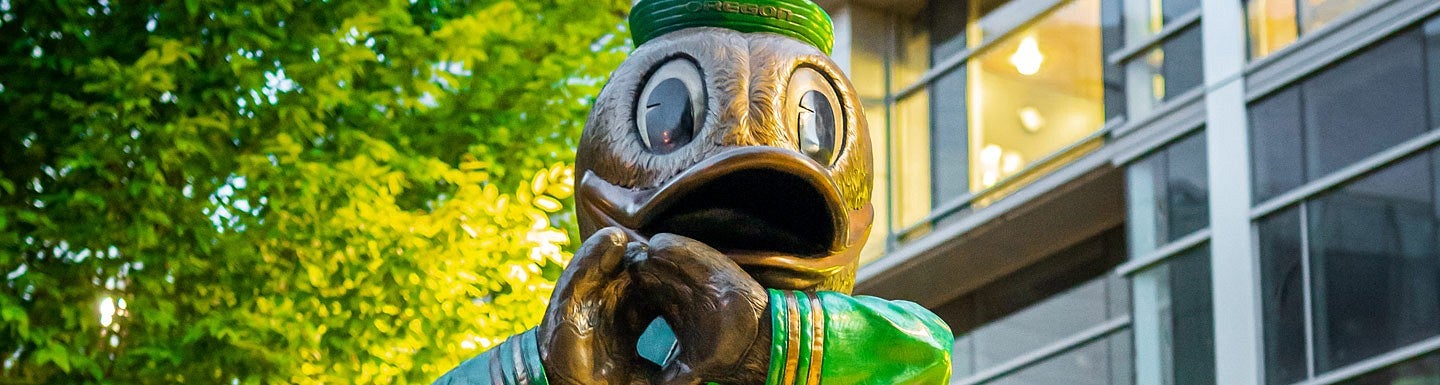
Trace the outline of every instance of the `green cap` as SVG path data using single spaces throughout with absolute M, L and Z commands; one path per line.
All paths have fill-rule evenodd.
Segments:
M 629 19 L 633 40 L 639 45 L 665 34 L 683 29 L 697 27 L 719 27 L 747 33 L 762 32 L 774 33 L 794 38 L 818 48 L 827 54 L 831 53 L 834 42 L 833 24 L 828 14 L 811 0 L 747 0 L 725 1 L 697 0 L 642 0 L 632 8 Z

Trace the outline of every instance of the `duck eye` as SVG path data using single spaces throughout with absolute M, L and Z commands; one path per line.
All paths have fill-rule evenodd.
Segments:
M 647 148 L 654 153 L 663 154 L 669 153 L 689 143 L 701 126 L 705 104 L 704 89 L 700 71 L 691 61 L 684 59 L 673 59 L 660 66 L 648 79 L 637 103 L 636 118 L 640 138 Z
M 837 93 L 827 77 L 810 68 L 801 68 L 792 75 L 787 94 L 790 102 L 787 111 L 797 133 L 799 148 L 801 152 L 825 166 L 831 165 L 835 160 L 842 143 L 843 135 L 839 129 L 843 124 L 840 103 Z

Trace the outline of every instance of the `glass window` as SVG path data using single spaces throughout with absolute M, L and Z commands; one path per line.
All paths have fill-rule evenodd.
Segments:
M 896 104 L 892 129 L 891 176 L 894 180 L 892 194 L 894 209 L 892 215 L 895 232 L 923 219 L 930 214 L 932 207 L 931 192 L 930 137 L 930 109 L 928 92 L 923 90 L 907 97 Z
M 969 43 L 971 47 L 976 47 L 986 40 L 995 38 L 1036 18 L 1042 13 L 1063 0 L 975 0 L 967 2 L 973 6 L 973 14 L 979 16 L 971 26 Z
M 1260 58 L 1278 50 L 1294 42 L 1299 35 L 1308 34 L 1325 27 L 1334 21 L 1363 7 L 1381 0 L 1309 0 L 1305 1 L 1283 0 L 1248 0 L 1246 5 L 1252 58 Z
M 966 2 L 961 0 L 933 0 L 928 2 L 924 17 L 928 17 L 928 22 L 932 44 L 931 48 L 931 56 L 935 62 L 943 61 L 961 52 L 966 48 L 965 27 L 967 21 Z
M 1159 105 L 1198 87 L 1203 83 L 1201 30 L 1198 22 L 1191 21 L 1187 26 L 1180 26 L 1181 30 L 1166 37 L 1152 48 L 1139 55 L 1126 59 L 1125 63 L 1131 98 L 1130 112 L 1140 114 L 1147 113 Z M 1199 10 L 1199 0 L 1150 0 L 1136 2 L 1140 7 L 1139 11 L 1130 13 L 1126 31 L 1132 39 L 1142 40 L 1149 39 L 1168 27 L 1175 28 L 1175 22 L 1181 17 Z
M 1431 353 L 1431 354 L 1417 358 L 1370 373 L 1361 376 L 1338 384 L 1342 385 L 1429 385 L 1440 384 L 1440 353 Z
M 1200 5 L 1200 0 L 1162 0 L 1161 5 L 1160 20 L 1164 23 L 1168 23 L 1199 9 Z
M 968 334 L 974 345 L 975 368 L 983 370 L 1005 363 L 1022 355 L 1053 343 L 1104 322 L 1112 316 L 1108 312 L 1109 292 L 1121 283 L 1115 278 L 1103 277 L 1058 295 L 975 330 Z
M 1130 225 L 1131 254 L 1139 256 L 1148 253 L 1165 244 L 1208 227 L 1209 220 L 1208 199 L 1208 171 L 1205 138 L 1203 134 L 1193 134 L 1132 165 L 1127 171 Z
M 1413 30 L 1390 38 L 1306 80 L 1302 87 L 1304 118 L 1309 176 L 1316 177 L 1330 173 L 1427 131 L 1426 97 L 1423 49 L 1421 33 Z
M 933 18 L 926 13 L 922 13 L 908 22 L 897 22 L 895 27 L 899 46 L 896 50 L 889 69 L 891 74 L 890 91 L 892 95 L 904 88 L 912 86 L 930 69 L 932 48 L 931 27 L 926 24 Z M 940 56 L 935 60 L 944 60 Z
M 1123 0 L 1102 0 L 1101 6 L 1102 44 L 1102 57 L 1107 57 L 1124 49 L 1125 40 Z M 1107 63 L 1104 67 L 1104 93 L 1105 117 L 1106 121 L 1126 115 L 1126 77 L 1123 66 Z
M 890 221 L 891 208 L 889 204 L 891 189 L 884 187 L 892 184 L 889 168 L 884 165 L 889 156 L 890 149 L 886 145 L 888 132 L 885 130 L 886 110 L 885 106 L 879 102 L 867 101 L 864 105 L 872 145 L 873 157 L 875 164 L 873 168 L 875 187 L 872 191 L 871 200 L 874 210 L 872 228 L 859 258 L 859 264 L 864 265 L 879 259 L 883 256 L 887 248 L 887 238 L 890 233 L 887 225 Z
M 1174 144 L 1167 151 L 1166 205 L 1167 219 L 1167 239 L 1172 241 L 1207 227 L 1209 222 L 1208 199 L 1208 169 L 1206 153 L 1206 142 L 1203 134 L 1197 134 Z
M 1030 26 L 1006 37 L 973 58 L 968 67 L 970 91 L 968 101 L 970 140 L 970 187 L 973 192 L 988 188 L 1029 165 L 1083 139 L 1101 128 L 1105 119 L 1102 48 L 1099 24 L 1100 0 L 1076 0 L 1037 20 Z
M 1249 53 L 1251 58 L 1258 58 L 1266 56 L 1292 43 L 1298 36 L 1298 25 L 1295 17 L 1296 11 L 1296 0 L 1249 0 L 1246 5 L 1247 13 L 1247 23 L 1249 35 Z
M 1440 334 L 1440 323 L 1434 322 L 1440 313 L 1440 244 L 1437 240 L 1432 173 L 1429 155 L 1423 155 L 1405 161 L 1320 197 L 1308 204 L 1313 299 L 1316 371 L 1329 371 Z
M 965 84 L 965 72 L 963 67 L 938 77 L 932 84 L 931 93 L 932 132 L 931 137 L 933 205 L 938 206 L 946 204 L 969 191 L 967 173 L 968 151 L 965 104 L 966 91 Z
M 1425 24 L 1423 29 L 1426 36 L 1426 47 L 1428 65 L 1427 74 L 1429 89 L 1430 128 L 1440 127 L 1440 17 Z
M 1144 256 L 1168 242 L 1163 235 L 1167 233 L 1164 228 L 1164 205 L 1167 200 L 1165 192 L 1165 153 L 1161 151 L 1126 168 L 1127 182 L 1128 219 L 1127 223 L 1128 237 L 1130 255 L 1134 257 Z
M 1300 94 L 1297 87 L 1267 97 L 1253 104 L 1249 110 L 1250 135 L 1252 150 L 1252 171 L 1254 197 L 1257 204 L 1302 185 L 1306 179 L 1303 164 L 1303 152 L 1304 140 L 1300 118 Z
M 1300 2 L 1300 34 L 1312 33 L 1339 18 L 1366 5 L 1379 2 L 1381 0 L 1309 0 Z
M 1307 377 L 1307 355 L 1305 343 L 1306 326 L 1304 318 L 1305 298 L 1304 290 L 1305 270 L 1302 264 L 1303 244 L 1300 232 L 1300 213 L 1298 208 L 1291 208 L 1258 221 L 1258 244 L 1261 272 L 1261 290 L 1266 380 L 1269 385 L 1291 384 Z
M 1160 48 L 1152 52 L 1151 57 L 1158 55 L 1158 59 L 1153 59 L 1151 64 L 1159 68 L 1152 84 L 1153 93 L 1152 98 L 1157 102 L 1166 101 L 1198 87 L 1203 83 L 1203 71 L 1201 67 L 1202 50 L 1201 27 L 1197 24 L 1187 28 L 1163 43 Z
M 1050 384 L 1085 385 L 1124 385 L 1134 383 L 1130 374 L 1130 352 L 1128 347 L 1130 338 L 1129 332 L 1120 332 L 1102 340 L 1096 341 L 1033 365 L 1009 375 L 984 383 L 988 385 L 1027 385 Z
M 1139 382 L 1172 385 L 1198 385 L 1214 383 L 1213 303 L 1211 293 L 1210 248 L 1203 246 L 1178 255 L 1164 264 L 1135 276 L 1135 330 L 1138 373 L 1142 373 Z

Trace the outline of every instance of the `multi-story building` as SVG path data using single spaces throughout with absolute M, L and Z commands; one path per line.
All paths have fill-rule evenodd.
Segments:
M 953 384 L 1440 384 L 1440 129 L 1440 2 L 1428 0 L 821 0 L 837 21 L 836 59 L 847 69 L 863 98 L 876 150 L 876 221 L 857 292 L 917 302 L 944 316 L 956 334 Z

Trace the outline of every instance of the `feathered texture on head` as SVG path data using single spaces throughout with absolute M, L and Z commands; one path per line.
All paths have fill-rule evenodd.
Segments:
M 613 184 L 629 188 L 655 188 L 695 164 L 727 148 L 762 145 L 793 149 L 798 147 L 796 133 L 782 124 L 788 119 L 781 116 L 784 93 L 790 76 L 796 68 L 809 67 L 828 75 L 841 95 L 844 114 L 844 139 L 838 160 L 829 168 L 849 208 L 855 209 L 869 203 L 872 185 L 872 158 L 867 123 L 852 86 L 837 65 L 817 49 L 778 36 L 766 34 L 746 34 L 718 28 L 696 28 L 663 37 L 640 47 L 615 71 L 597 99 L 582 134 L 577 153 L 577 176 L 589 170 Z M 692 143 L 672 153 L 660 155 L 647 151 L 638 135 L 635 109 L 643 84 L 651 72 L 663 62 L 674 58 L 692 59 L 702 71 L 708 97 L 704 122 Z
M 811 69 L 827 77 L 839 97 L 838 106 L 842 113 L 837 127 L 843 141 L 832 164 L 822 165 L 850 219 L 848 248 L 833 256 L 834 265 L 827 269 L 826 277 L 810 288 L 847 292 L 853 287 L 857 256 L 871 225 L 872 157 L 866 119 L 853 87 L 835 63 L 821 50 L 786 36 L 767 33 L 744 33 L 724 28 L 698 27 L 666 34 L 640 45 L 614 73 L 598 97 L 581 138 L 576 161 L 576 175 L 591 175 L 619 188 L 640 192 L 658 189 L 705 160 L 738 148 L 760 146 L 793 151 L 799 148 L 799 137 L 786 111 L 786 93 L 792 76 L 800 69 Z M 689 60 L 701 71 L 704 87 L 704 110 L 691 142 L 666 154 L 648 151 L 637 128 L 637 103 L 647 80 L 656 69 L 671 60 Z M 607 225 L 582 210 L 579 218 L 583 237 Z

